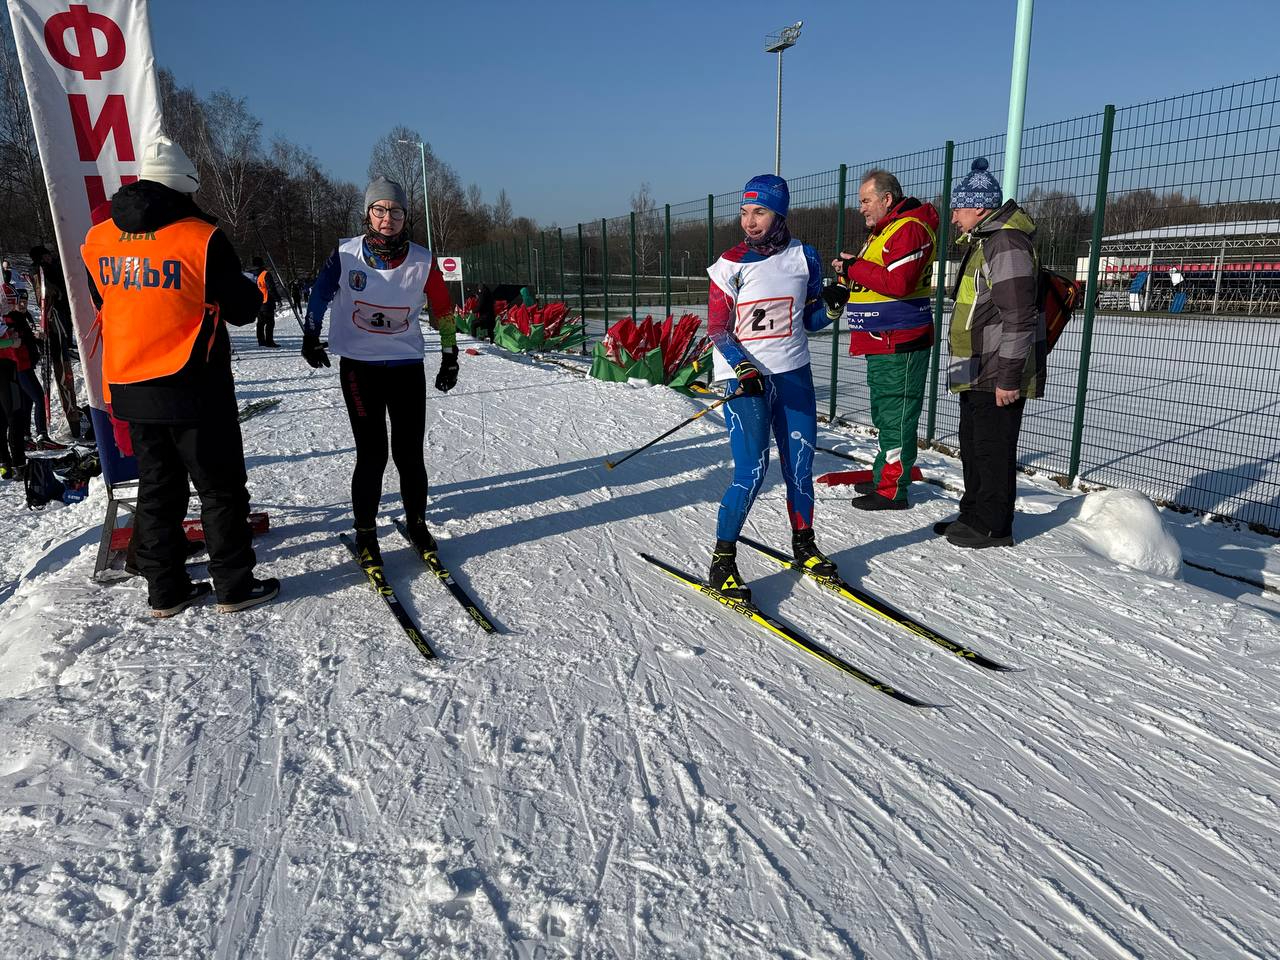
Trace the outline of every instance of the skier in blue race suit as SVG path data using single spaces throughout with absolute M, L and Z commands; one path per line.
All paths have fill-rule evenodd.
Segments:
M 724 405 L 735 471 L 720 507 L 708 584 L 728 597 L 750 599 L 736 566 L 736 543 L 750 509 L 763 484 L 768 465 L 770 431 L 777 445 L 786 491 L 794 558 L 818 574 L 835 575 L 835 565 L 817 549 L 813 530 L 814 492 L 812 467 L 816 438 L 816 400 L 809 357 L 808 334 L 830 325 L 822 298 L 822 267 L 816 249 L 792 238 L 786 223 L 790 195 L 786 181 L 774 175 L 753 177 L 744 187 L 740 217 L 745 240 L 724 253 L 710 268 L 708 332 L 714 347 L 715 378 L 732 398 Z

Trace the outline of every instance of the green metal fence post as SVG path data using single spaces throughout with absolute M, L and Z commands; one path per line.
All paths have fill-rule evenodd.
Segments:
M 544 288 L 545 284 L 545 280 L 548 270 L 546 263 L 546 235 L 544 231 L 540 231 L 539 238 L 539 256 L 537 266 L 538 277 L 536 281 L 537 285 L 535 289 L 540 300 L 546 300 Z
M 943 189 L 942 196 L 945 209 L 940 211 L 940 227 L 937 239 L 936 264 L 935 268 L 934 343 L 931 349 L 929 398 L 925 434 L 925 443 L 932 443 L 935 436 L 937 402 L 942 333 L 942 321 L 945 303 L 949 249 L 950 209 L 954 142 L 949 140 L 945 143 L 944 156 Z
M 829 393 L 829 405 L 828 418 L 833 421 L 836 415 L 838 355 L 840 338 L 840 323 L 838 319 L 832 325 L 832 348 Z M 845 234 L 844 230 L 845 220 L 847 164 L 841 164 L 839 168 L 839 176 L 836 233 L 836 254 L 843 250 Z
M 607 333 L 609 326 L 609 266 L 607 236 L 607 222 L 603 217 L 600 222 L 602 235 L 602 270 L 603 316 L 604 328 Z
M 582 318 L 585 346 L 586 318 L 585 279 L 585 250 L 583 236 L 583 225 L 579 222 L 577 226 L 578 250 L 578 268 L 580 312 Z
M 525 265 L 527 280 L 527 286 L 532 289 L 536 289 L 536 280 L 533 274 L 533 251 L 531 234 L 526 234 L 526 258 Z
M 664 272 L 665 316 L 669 317 L 672 313 L 671 296 L 671 208 L 669 202 L 665 207 Z
M 1079 475 L 1080 455 L 1096 299 L 1101 245 L 1105 219 L 1115 106 L 1108 104 L 1105 108 L 1099 160 L 1092 240 L 1090 248 L 1088 273 L 1086 286 L 1076 398 L 1069 466 L 1069 481 L 1073 484 Z
M 560 301 L 565 303 L 566 297 L 564 258 L 564 249 L 563 232 L 562 228 L 557 228 L 559 276 L 560 280 Z
M 634 323 L 637 319 L 637 265 L 636 248 L 637 244 L 636 225 L 636 214 L 633 210 L 630 214 L 630 285 L 631 315 Z
M 710 267 L 716 260 L 714 246 L 714 194 L 708 194 L 707 201 L 707 215 L 706 228 L 707 250 L 706 266 Z

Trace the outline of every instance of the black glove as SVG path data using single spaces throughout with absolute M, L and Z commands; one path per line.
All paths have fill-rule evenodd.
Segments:
M 739 384 L 738 393 L 743 396 L 762 396 L 764 391 L 763 379 L 758 369 L 749 361 L 743 361 L 734 368 L 734 372 Z
M 435 382 L 436 389 L 442 392 L 448 392 L 456 385 L 459 371 L 457 347 L 450 351 L 443 351 L 441 357 L 441 364 Z
M 837 278 L 847 280 L 848 278 L 848 270 L 857 258 L 843 254 L 839 254 L 835 260 L 836 265 L 835 270 Z
M 839 319 L 843 313 L 844 309 L 850 298 L 850 291 L 848 287 L 838 283 L 832 283 L 824 287 L 822 291 L 822 297 L 826 305 L 826 310 L 828 318 L 834 321 Z
M 327 367 L 331 366 L 330 360 L 317 334 L 304 333 L 303 342 L 301 353 L 304 358 L 312 368 Z

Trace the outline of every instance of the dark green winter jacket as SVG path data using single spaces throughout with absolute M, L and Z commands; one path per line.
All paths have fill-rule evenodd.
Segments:
M 1044 318 L 1037 306 L 1038 262 L 1033 243 L 1035 223 L 1012 199 L 956 241 L 969 246 L 952 293 L 955 303 L 950 326 L 950 363 L 947 381 L 950 391 L 1016 389 L 1023 397 L 1032 398 L 1043 395 L 1047 341 Z

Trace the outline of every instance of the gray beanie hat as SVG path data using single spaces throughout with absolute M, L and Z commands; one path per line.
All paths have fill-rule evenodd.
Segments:
M 985 157 L 979 157 L 972 162 L 970 173 L 960 180 L 953 190 L 950 205 L 952 209 L 998 209 L 1003 205 L 1002 189 L 995 177 L 988 172 L 989 162 Z
M 407 201 L 405 191 L 400 184 L 383 176 L 378 176 L 366 187 L 364 210 L 366 211 L 379 200 L 389 200 L 394 201 L 407 210 Z

